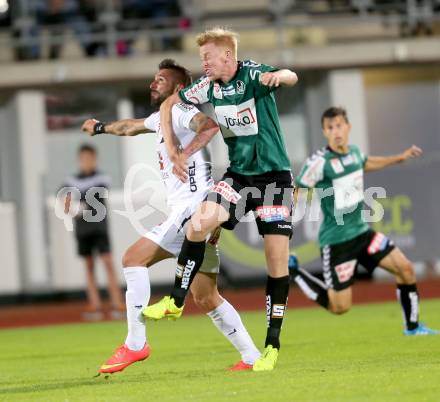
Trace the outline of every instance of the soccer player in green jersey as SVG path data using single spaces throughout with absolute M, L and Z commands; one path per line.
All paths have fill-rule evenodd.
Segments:
M 316 188 L 321 190 L 320 201 L 324 218 L 320 228 L 319 237 L 325 284 L 299 267 L 294 256 L 290 257 L 289 266 L 292 277 L 307 296 L 334 314 L 345 314 L 352 306 L 352 287 L 357 266 L 361 263 L 370 273 L 378 266 L 390 272 L 395 276 L 397 284 L 397 294 L 402 307 L 405 324 L 404 335 L 424 335 L 438 333 L 419 323 L 419 297 L 417 292 L 415 271 L 412 264 L 397 246 L 382 233 L 371 230 L 362 216 L 364 193 L 363 172 L 375 171 L 420 156 L 423 151 L 414 145 L 398 155 L 381 157 L 365 156 L 356 145 L 349 145 L 349 135 L 351 128 L 346 112 L 343 108 L 331 107 L 324 112 L 321 119 L 323 133 L 329 145 L 311 156 L 306 162 L 296 180 L 298 188 Z
M 146 318 L 159 319 L 164 317 L 175 318 L 181 315 L 186 294 L 193 279 L 203 261 L 207 236 L 219 226 L 232 230 L 247 212 L 254 211 L 259 232 L 263 236 L 268 272 L 266 292 L 267 322 L 268 326 L 264 352 L 254 365 L 254 371 L 272 370 L 275 366 L 280 346 L 281 327 L 286 308 L 289 288 L 288 261 L 289 240 L 292 234 L 292 194 L 293 186 L 291 172 L 273 92 L 281 85 L 292 86 L 297 82 L 297 75 L 289 70 L 276 68 L 248 60 L 237 61 L 237 37 L 235 33 L 217 27 L 199 35 L 197 40 L 205 76 L 167 100 L 161 105 L 161 128 L 168 152 L 174 163 L 174 172 L 185 181 L 190 174 L 185 164 L 186 158 L 208 143 L 212 136 L 198 136 L 180 152 L 172 130 L 170 109 L 176 103 L 200 104 L 209 103 L 213 105 L 220 130 L 228 147 L 230 166 L 221 181 L 217 183 L 192 218 L 178 260 L 174 287 L 171 295 L 144 310 Z

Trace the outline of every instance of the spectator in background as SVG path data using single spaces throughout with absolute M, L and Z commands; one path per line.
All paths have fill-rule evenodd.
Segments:
M 93 31 L 91 25 L 95 18 L 95 11 L 93 7 L 93 1 L 75 0 L 36 0 L 32 3 L 38 26 L 47 26 L 51 39 L 55 41 L 51 43 L 49 51 L 49 59 L 55 59 L 59 58 L 63 44 L 63 36 L 67 27 L 71 29 L 77 37 L 86 55 L 91 56 L 96 55 L 102 47 L 102 45 L 92 42 L 89 36 Z
M 108 189 L 110 181 L 109 177 L 97 170 L 97 152 L 92 146 L 85 144 L 78 149 L 79 174 L 66 178 L 63 187 L 72 187 L 78 189 L 80 193 L 80 208 L 74 219 L 75 225 L 75 235 L 78 247 L 78 253 L 84 260 L 86 268 L 88 308 L 84 314 L 84 318 L 94 320 L 103 319 L 102 303 L 99 293 L 95 276 L 94 251 L 99 253 L 106 270 L 108 281 L 108 289 L 111 301 L 113 318 L 120 318 L 125 310 L 120 290 L 114 268 L 111 254 L 106 209 L 100 222 L 91 222 L 90 218 L 86 220 L 83 212 L 87 212 L 99 220 L 97 215 L 101 212 L 98 208 L 99 203 L 105 206 L 105 201 L 102 194 L 102 189 Z M 67 193 L 64 205 L 65 213 L 69 213 L 74 192 Z
M 189 28 L 190 21 L 182 16 L 180 5 L 178 0 L 152 0 L 148 1 L 140 0 L 122 0 L 122 11 L 123 19 L 148 19 L 150 28 L 159 30 L 164 29 Z M 181 35 L 167 35 L 159 39 L 154 36 L 151 41 L 151 51 L 181 50 L 182 46 L 181 39 Z

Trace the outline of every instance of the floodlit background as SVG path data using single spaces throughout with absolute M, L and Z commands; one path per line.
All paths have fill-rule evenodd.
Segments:
M 324 144 L 320 128 L 320 114 L 330 105 L 346 106 L 353 126 L 351 139 L 368 155 L 396 154 L 415 143 L 424 149 L 423 158 L 367 176 L 366 185 L 386 188 L 387 198 L 381 201 L 386 215 L 373 226 L 390 236 L 416 264 L 419 278 L 429 280 L 440 273 L 440 211 L 439 207 L 440 135 L 440 1 L 436 0 L 168 0 L 0 0 L 0 304 L 83 295 L 85 276 L 81 260 L 76 255 L 73 235 L 55 213 L 55 196 L 66 175 L 76 172 L 76 154 L 79 143 L 88 142 L 97 146 L 101 169 L 112 177 L 109 208 L 113 253 L 123 287 L 120 261 L 125 249 L 140 236 L 124 212 L 140 210 L 146 203 L 158 207 L 145 210 L 140 215 L 141 228 L 147 229 L 164 218 L 163 188 L 158 178 L 154 134 L 131 139 L 106 136 L 89 138 L 78 129 L 89 116 L 108 121 L 132 117 L 141 118 L 152 112 L 149 102 L 149 84 L 162 58 L 171 57 L 191 70 L 195 79 L 202 74 L 195 39 L 197 32 L 216 25 L 227 26 L 240 33 L 239 57 L 295 70 L 300 82 L 293 88 L 279 90 L 276 95 L 283 129 L 293 169 L 296 173 L 307 155 Z M 265 275 L 262 244 L 251 218 L 234 232 L 224 232 L 221 247 L 223 286 L 235 287 L 261 284 Z M 316 242 L 318 223 L 303 220 L 297 223 L 291 246 L 307 269 L 320 272 L 319 251 Z M 227 167 L 226 147 L 219 135 L 210 146 L 217 179 Z M 153 289 L 172 283 L 174 262 L 170 260 L 151 270 Z M 133 206 L 124 201 L 124 184 L 126 193 L 133 194 L 138 186 L 145 188 L 133 195 Z M 140 169 L 126 178 L 131 166 L 143 162 Z M 377 273 L 375 280 L 391 280 L 387 275 Z M 99 269 L 100 284 L 105 285 L 104 273 Z

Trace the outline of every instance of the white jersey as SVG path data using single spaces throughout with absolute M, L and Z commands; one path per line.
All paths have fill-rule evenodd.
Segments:
M 160 112 L 155 112 L 145 119 L 144 124 L 146 128 L 157 133 L 157 149 L 159 160 L 159 168 L 167 190 L 167 202 L 170 207 L 181 206 L 190 202 L 201 202 L 213 184 L 213 180 L 211 176 L 211 162 L 208 154 L 205 150 L 200 150 L 189 157 L 187 161 L 188 167 L 188 182 L 182 183 L 172 172 L 173 165 L 169 159 L 164 140 L 160 128 Z M 172 107 L 172 123 L 174 132 L 183 148 L 192 141 L 196 134 L 189 127 L 190 122 L 195 115 L 200 111 L 192 105 L 178 103 Z

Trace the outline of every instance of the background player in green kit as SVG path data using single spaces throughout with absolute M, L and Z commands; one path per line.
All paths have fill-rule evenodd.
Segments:
M 172 131 L 170 110 L 173 104 L 180 102 L 195 104 L 212 103 L 218 123 L 229 151 L 230 167 L 192 217 L 178 261 L 174 288 L 170 296 L 144 310 L 144 316 L 154 319 L 179 317 L 182 313 L 184 300 L 189 287 L 203 260 L 207 235 L 219 226 L 232 230 L 246 212 L 255 211 L 259 233 L 263 236 L 268 272 L 266 295 L 266 306 L 268 327 L 264 353 L 254 364 L 254 371 L 272 370 L 275 366 L 280 346 L 280 331 L 287 303 L 289 280 L 287 263 L 289 240 L 292 234 L 292 193 L 293 187 L 289 161 L 281 130 L 273 91 L 280 85 L 293 86 L 297 81 L 297 75 L 288 69 L 279 70 L 270 66 L 249 61 L 238 62 L 237 57 L 237 38 L 235 33 L 218 28 L 199 34 L 197 40 L 205 76 L 166 101 L 161 105 L 161 126 L 168 152 L 174 163 L 174 172 L 185 181 L 187 175 L 185 162 L 189 155 L 206 145 L 212 137 L 198 136 L 180 153 Z
M 363 172 L 379 170 L 421 155 L 422 151 L 414 145 L 400 154 L 393 156 L 377 157 L 364 155 L 357 146 L 348 144 L 351 127 L 346 112 L 343 108 L 330 107 L 323 114 L 321 120 L 324 135 L 328 141 L 328 146 L 312 155 L 306 162 L 296 180 L 298 187 L 322 189 L 323 194 L 319 197 L 324 218 L 320 228 L 319 237 L 325 284 L 298 267 L 296 257 L 290 256 L 289 266 L 292 277 L 308 297 L 335 314 L 343 314 L 350 309 L 352 302 L 352 287 L 357 266 L 360 262 L 371 273 L 377 265 L 391 273 L 396 277 L 398 297 L 402 306 L 406 327 L 404 333 L 408 335 L 424 335 L 438 333 L 418 323 L 419 302 L 413 265 L 396 246 L 384 234 L 371 230 L 362 217 L 364 190 L 363 181 Z

